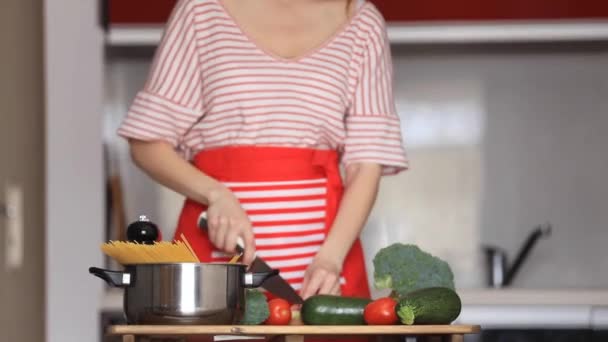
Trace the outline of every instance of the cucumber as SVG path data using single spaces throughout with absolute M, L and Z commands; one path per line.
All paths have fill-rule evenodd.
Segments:
M 407 325 L 418 324 L 424 325 L 427 324 L 434 324 L 438 325 L 449 324 L 455 320 L 460 314 L 462 305 L 459 297 L 456 292 L 448 288 L 438 287 L 427 288 L 411 292 L 400 299 L 396 309 L 398 315 L 402 323 Z
M 361 325 L 365 324 L 363 315 L 365 307 L 372 300 L 363 298 L 345 297 L 326 295 L 317 295 L 308 298 L 303 304 L 301 310 L 301 317 L 304 324 L 311 325 Z

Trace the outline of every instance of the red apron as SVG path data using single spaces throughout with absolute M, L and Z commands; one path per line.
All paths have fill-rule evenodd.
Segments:
M 329 232 L 338 209 L 343 190 L 338 164 L 338 154 L 334 151 L 277 147 L 224 147 L 198 153 L 194 159 L 194 165 L 203 172 L 223 183 L 235 194 L 251 220 L 256 241 L 256 254 L 265 259 L 271 267 L 279 269 L 282 275 L 296 290 L 300 289 L 304 273 Z M 199 215 L 207 208 L 197 202 L 186 200 L 180 216 L 174 239 L 179 240 L 182 233 L 186 236 L 200 260 L 204 262 L 225 261 L 231 257 L 215 250 L 206 234 L 196 226 Z M 341 279 L 341 291 L 344 296 L 370 297 L 362 247 L 358 238 L 345 259 Z

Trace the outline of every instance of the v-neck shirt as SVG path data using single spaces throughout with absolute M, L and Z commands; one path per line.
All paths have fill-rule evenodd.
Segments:
M 368 2 L 361 3 L 349 21 L 320 46 L 296 58 L 287 59 L 268 52 L 245 33 L 219 0 L 180 0 L 174 9 L 155 55 L 146 84 L 136 96 L 118 132 L 123 137 L 147 141 L 166 140 L 189 158 L 201 150 L 230 146 L 264 146 L 308 148 L 340 151 L 343 164 L 362 162 L 382 164 L 384 174 L 392 174 L 407 168 L 408 164 L 403 146 L 402 129 L 394 103 L 392 62 L 384 19 L 375 6 Z

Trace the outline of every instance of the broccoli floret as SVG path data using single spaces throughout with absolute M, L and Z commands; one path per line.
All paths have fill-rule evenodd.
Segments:
M 379 289 L 392 289 L 399 297 L 415 290 L 432 287 L 446 287 L 454 290 L 454 277 L 451 269 L 448 263 L 428 253 L 423 251 L 418 247 L 414 245 L 408 245 L 396 243 L 380 250 L 375 256 L 373 260 L 374 268 L 374 279 L 375 287 Z
M 413 325 L 415 321 L 416 313 L 415 315 L 415 310 L 412 306 L 408 305 L 401 305 L 397 310 L 397 314 L 402 324 L 407 325 Z
M 246 325 L 258 325 L 262 323 L 268 319 L 270 313 L 269 308 L 266 297 L 264 294 L 257 290 L 251 289 L 246 290 L 245 303 L 245 309 L 244 314 L 241 320 L 241 324 Z

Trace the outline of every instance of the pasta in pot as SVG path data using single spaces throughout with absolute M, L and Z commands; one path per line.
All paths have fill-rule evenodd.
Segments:
M 169 242 L 157 242 L 151 245 L 130 242 L 118 241 L 110 241 L 110 242 L 102 244 L 101 249 L 104 253 L 115 260 L 122 265 L 141 264 L 171 263 L 188 262 L 199 262 L 198 258 L 185 242 L 181 241 Z

